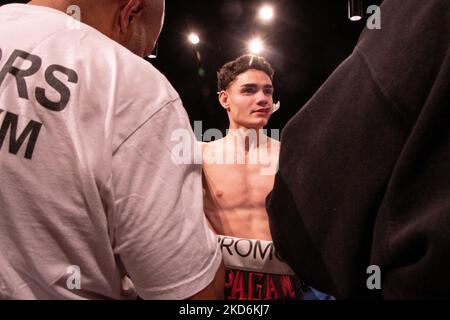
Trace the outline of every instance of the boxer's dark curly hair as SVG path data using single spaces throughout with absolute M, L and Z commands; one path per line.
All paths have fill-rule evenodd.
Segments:
M 225 64 L 220 70 L 217 74 L 218 82 L 218 88 L 219 92 L 227 89 L 231 82 L 235 80 L 237 76 L 245 72 L 250 69 L 253 69 L 261 71 L 265 73 L 273 80 L 274 72 L 270 64 L 264 57 L 253 55 L 243 55 L 232 61 Z

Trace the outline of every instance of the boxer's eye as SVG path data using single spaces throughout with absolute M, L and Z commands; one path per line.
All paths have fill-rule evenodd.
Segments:
M 257 92 L 257 89 L 252 87 L 245 87 L 241 92 L 245 94 L 253 94 Z
M 273 88 L 264 88 L 263 92 L 264 92 L 265 95 L 269 96 L 273 95 L 273 90 L 274 92 Z

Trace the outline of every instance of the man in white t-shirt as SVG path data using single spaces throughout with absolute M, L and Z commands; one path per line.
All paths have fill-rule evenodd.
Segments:
M 162 74 L 141 58 L 151 52 L 160 33 L 164 14 L 164 0 L 101 0 L 67 1 L 59 0 L 0 6 L 0 299 L 116 299 L 141 297 L 151 299 L 219 298 L 224 284 L 220 250 L 214 235 L 209 231 L 203 214 L 201 167 L 196 165 L 178 165 L 171 161 L 171 133 L 179 128 L 191 130 L 187 116 L 177 93 Z M 66 13 L 82 16 L 82 23 L 70 17 Z

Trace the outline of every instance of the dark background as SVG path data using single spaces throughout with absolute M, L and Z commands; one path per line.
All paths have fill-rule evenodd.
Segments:
M 264 39 L 268 48 L 262 55 L 266 57 L 275 69 L 275 101 L 281 100 L 281 108 L 270 120 L 268 128 L 282 129 L 286 123 L 309 99 L 333 71 L 352 51 L 367 20 L 366 8 L 372 4 L 380 4 L 382 0 L 363 0 L 363 20 L 354 23 L 348 19 L 348 0 L 201 0 L 166 0 L 166 15 L 165 24 L 158 44 L 158 57 L 151 61 L 169 80 L 178 91 L 188 112 L 191 121 L 203 121 L 203 130 L 218 128 L 224 132 L 228 125 L 228 119 L 226 113 L 217 101 L 216 73 L 224 63 L 246 53 L 248 40 L 257 35 Z M 264 4 L 272 4 L 275 10 L 275 19 L 269 24 L 261 24 L 257 18 L 258 9 Z M 186 40 L 190 31 L 196 31 L 202 40 L 198 46 L 193 46 Z M 1 3 L 24 2 L 28 1 L 1 1 Z
M 223 130 L 228 128 L 228 119 L 225 111 L 217 101 L 216 73 L 224 63 L 246 53 L 248 40 L 255 35 L 260 35 L 270 48 L 261 55 L 266 57 L 275 69 L 275 101 L 281 100 L 281 108 L 270 120 L 268 128 L 282 129 L 287 122 L 309 99 L 333 71 L 352 51 L 367 21 L 368 13 L 358 22 L 353 22 L 348 19 L 348 0 L 224 0 L 198 1 L 167 0 L 165 25 L 159 43 L 158 58 L 152 63 L 165 74 L 180 94 L 191 120 L 203 120 L 203 129 L 216 128 Z M 275 9 L 275 19 L 268 25 L 261 24 L 256 18 L 259 9 L 264 3 L 272 4 Z M 186 37 L 192 29 L 197 31 L 202 41 L 197 47 L 190 45 Z M 380 4 L 381 0 L 363 0 L 363 13 L 370 4 Z M 199 68 L 204 69 L 204 76 L 199 75 Z M 198 50 L 201 60 L 197 56 Z

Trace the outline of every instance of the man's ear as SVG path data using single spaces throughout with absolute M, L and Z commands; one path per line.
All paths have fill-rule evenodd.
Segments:
M 136 19 L 140 18 L 143 12 L 144 6 L 144 0 L 127 0 L 120 9 L 119 18 L 119 22 L 120 32 L 124 34 L 128 32 L 128 29 L 131 23 Z
M 219 101 L 222 107 L 228 111 L 230 109 L 229 104 L 229 96 L 227 91 L 223 90 L 219 92 Z

